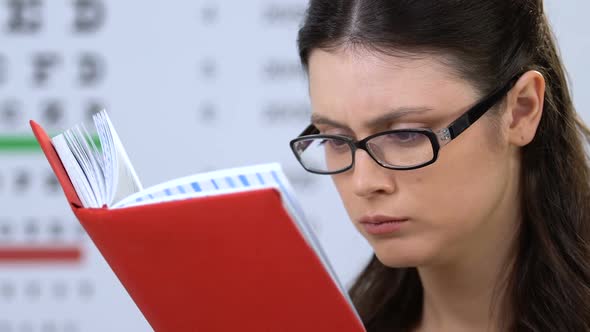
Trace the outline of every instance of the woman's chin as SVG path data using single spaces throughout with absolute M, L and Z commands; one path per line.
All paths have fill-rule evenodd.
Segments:
M 399 257 L 399 255 L 381 254 L 375 252 L 377 259 L 384 265 L 391 268 L 400 268 L 415 267 L 419 266 L 423 264 L 421 260 L 413 257 Z
M 415 248 L 392 248 L 388 246 L 373 246 L 374 253 L 379 261 L 386 266 L 393 268 L 415 267 L 427 265 L 433 260 L 433 257 L 422 250 L 418 250 Z

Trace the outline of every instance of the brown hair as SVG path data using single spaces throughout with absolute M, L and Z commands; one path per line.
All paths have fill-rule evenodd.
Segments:
M 388 54 L 440 54 L 451 57 L 453 69 L 485 94 L 518 73 L 527 70 L 537 70 L 544 76 L 546 83 L 543 114 L 535 137 L 531 143 L 522 148 L 521 201 L 523 214 L 518 236 L 514 263 L 510 267 L 507 283 L 507 296 L 510 312 L 503 313 L 505 329 L 511 331 L 590 331 L 590 186 L 589 160 L 583 144 L 590 142 L 590 132 L 575 112 L 562 63 L 541 0 L 311 0 L 298 36 L 298 45 L 302 64 L 307 69 L 310 53 L 315 49 L 329 50 L 341 46 L 358 46 Z M 387 268 L 374 255 L 349 292 L 369 332 L 384 331 L 408 331 L 418 323 L 422 312 L 422 287 L 416 268 Z

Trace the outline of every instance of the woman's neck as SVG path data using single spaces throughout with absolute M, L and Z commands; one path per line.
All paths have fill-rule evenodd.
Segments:
M 501 330 L 499 325 L 501 316 L 505 311 L 505 299 L 506 283 L 500 281 L 499 274 L 486 268 L 476 269 L 453 270 L 442 268 L 420 268 L 419 272 L 424 291 L 422 319 L 419 331 L 451 331 L 455 332 L 466 331 L 479 331 L 492 332 Z
M 423 311 L 419 331 L 455 332 L 466 331 L 472 332 L 477 331 L 493 332 L 502 330 L 501 322 L 507 322 L 510 318 L 505 315 L 510 312 L 507 297 L 508 279 L 514 259 L 514 246 L 518 231 L 508 226 L 501 234 L 486 234 L 492 241 L 480 241 L 478 245 L 470 246 L 470 250 L 462 251 L 460 259 L 453 259 L 452 263 L 418 268 L 423 290 Z

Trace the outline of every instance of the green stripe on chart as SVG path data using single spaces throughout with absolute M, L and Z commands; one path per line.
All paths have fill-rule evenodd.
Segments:
M 5 135 L 7 136 L 0 135 L 0 153 L 9 153 L 13 152 L 22 153 L 37 153 L 41 152 L 40 147 L 36 139 L 33 135 Z M 98 136 L 93 136 L 93 140 L 97 146 L 100 146 L 100 142 Z

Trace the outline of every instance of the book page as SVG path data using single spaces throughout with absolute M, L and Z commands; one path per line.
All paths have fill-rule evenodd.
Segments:
M 99 207 L 105 204 L 105 195 L 106 185 L 104 178 L 103 169 L 99 160 L 97 160 L 96 148 L 90 136 L 83 125 L 77 125 L 52 138 L 52 143 L 62 162 L 77 192 L 82 204 L 86 207 Z
M 101 143 L 107 147 L 104 154 L 105 163 L 109 165 L 108 174 L 106 183 L 112 186 L 108 189 L 109 195 L 106 205 L 110 206 L 114 203 L 126 197 L 143 189 L 138 177 L 122 143 L 107 113 L 103 110 L 97 114 L 94 118 Z
M 52 138 L 52 143 L 55 149 L 78 196 L 81 202 L 85 206 L 98 206 L 98 203 L 94 194 L 93 194 L 89 179 L 87 178 L 86 174 L 62 133 Z
M 279 188 L 271 176 L 272 171 L 280 170 L 280 165 L 276 164 L 267 164 L 228 169 L 202 173 L 171 180 L 148 188 L 134 194 L 114 204 L 111 208 L 120 208 L 176 200 L 215 195 L 246 190 L 260 189 L 270 187 Z
M 92 139 L 83 125 L 77 125 L 72 128 L 64 132 L 63 135 L 67 142 L 70 149 L 80 164 L 92 190 L 90 190 L 95 201 L 95 206 L 101 206 L 104 202 L 104 194 L 106 185 L 104 181 L 104 177 L 103 172 L 99 163 L 96 159 L 97 156 L 90 143 L 89 143 Z

